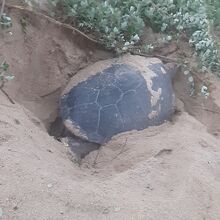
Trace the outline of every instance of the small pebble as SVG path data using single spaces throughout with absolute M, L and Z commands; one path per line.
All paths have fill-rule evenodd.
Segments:
M 18 125 L 20 125 L 21 124 L 19 120 L 18 119 L 14 119 L 14 122 Z
M 47 188 L 52 188 L 54 186 L 51 184 L 46 185 L 49 187 Z
M 188 75 L 190 73 L 187 69 L 185 72 L 184 70 L 184 75 Z
M 191 84 L 194 80 L 192 76 L 191 75 L 189 78 L 188 76 L 188 80 Z
M 122 209 L 119 207 L 115 207 L 114 210 L 116 212 L 118 212 Z
M 103 211 L 103 214 L 108 214 L 109 213 L 109 209 L 107 208 L 106 207 Z
M 14 206 L 13 209 L 14 211 L 18 210 L 18 206 Z

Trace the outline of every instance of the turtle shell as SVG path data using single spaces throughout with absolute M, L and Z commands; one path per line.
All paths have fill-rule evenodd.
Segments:
M 73 77 L 64 92 L 60 100 L 60 115 L 66 127 L 75 135 L 91 142 L 102 144 L 106 142 L 118 133 L 134 130 L 141 130 L 151 126 L 159 125 L 170 118 L 173 112 L 174 97 L 173 92 L 171 78 L 165 69 L 162 63 L 159 59 L 152 58 L 152 59 L 136 56 L 129 55 L 121 58 L 98 62 L 84 69 Z

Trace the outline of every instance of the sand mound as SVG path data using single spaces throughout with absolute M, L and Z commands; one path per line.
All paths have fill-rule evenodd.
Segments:
M 0 156 L 0 210 L 2 210 L 2 219 L 20 219 L 24 220 L 35 219 L 152 219 L 156 220 L 169 219 L 191 219 L 196 220 L 206 219 L 210 220 L 219 219 L 220 180 L 219 171 L 219 141 L 207 132 L 205 127 L 186 113 L 182 113 L 172 125 L 172 123 L 138 132 L 132 132 L 115 137 L 111 142 L 100 150 L 91 154 L 85 159 L 80 167 L 71 161 L 66 148 L 60 143 L 54 140 L 36 124 L 41 124 L 29 111 L 17 104 L 12 106 L 5 97 L 0 96 L 1 101 L 0 110 Z
M 114 219 L 185 220 L 218 220 L 220 215 L 219 203 L 220 197 L 220 142 L 218 138 L 219 106 L 218 89 L 220 84 L 215 80 L 211 96 L 207 100 L 203 97 L 190 98 L 185 90 L 184 79 L 178 79 L 175 84 L 176 92 L 178 96 L 184 103 L 186 111 L 195 113 L 196 119 L 184 111 L 183 104 L 178 106 L 180 112 L 171 122 L 158 127 L 154 127 L 138 132 L 134 131 L 118 135 L 99 150 L 91 153 L 83 160 L 81 166 L 73 162 L 69 149 L 48 135 L 44 128 L 48 123 L 52 115 L 56 115 L 57 101 L 61 91 L 69 79 L 68 74 L 75 74 L 79 69 L 96 60 L 111 56 L 95 46 L 88 39 L 84 41 L 82 37 L 78 38 L 68 29 L 29 12 L 16 10 L 9 11 L 15 24 L 11 30 L 12 35 L 7 32 L 0 33 L 0 51 L 11 65 L 11 72 L 15 75 L 15 79 L 8 84 L 7 91 L 11 97 L 17 101 L 13 106 L 4 95 L 0 92 L 0 212 L 0 219 L 7 220 L 12 219 L 21 220 L 40 219 L 49 220 Z M 24 15 L 28 17 L 29 24 L 25 35 L 19 22 Z M 199 101 L 203 108 L 194 108 Z

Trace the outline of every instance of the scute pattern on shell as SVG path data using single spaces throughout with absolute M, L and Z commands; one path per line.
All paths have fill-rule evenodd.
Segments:
M 158 125 L 162 123 L 170 117 L 172 113 L 173 93 L 171 81 L 169 76 L 165 71 L 161 63 L 156 64 L 146 65 L 146 69 L 153 71 L 156 75 L 152 79 L 150 90 L 146 79 L 138 68 L 134 66 L 126 64 L 113 63 L 111 66 L 79 83 L 75 86 L 66 94 L 61 97 L 60 104 L 60 114 L 64 122 L 68 120 L 73 122 L 73 126 L 77 126 L 81 131 L 77 134 L 73 134 L 80 137 L 83 133 L 83 138 L 89 141 L 101 144 L 106 142 L 113 136 L 119 133 L 132 130 L 141 130 L 152 125 Z M 156 92 L 160 91 L 155 104 L 153 107 L 151 101 L 153 95 L 152 90 Z

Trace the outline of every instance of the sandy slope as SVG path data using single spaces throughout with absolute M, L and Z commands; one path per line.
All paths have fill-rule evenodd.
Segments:
M 81 167 L 71 161 L 64 146 L 47 135 L 42 129 L 36 119 L 26 110 L 17 104 L 12 106 L 5 97 L 1 96 L 0 115 L 0 206 L 3 212 L 2 219 L 28 220 L 33 219 L 138 219 L 168 220 L 185 219 L 199 220 L 203 219 L 210 220 L 219 219 L 220 213 L 219 205 L 220 193 L 220 158 L 219 141 L 206 132 L 206 128 L 188 114 L 183 113 L 172 123 L 138 132 L 133 132 L 117 137 L 100 151 L 95 167 L 92 153 L 84 162 Z M 127 142 L 122 153 L 121 146 L 126 138 Z

